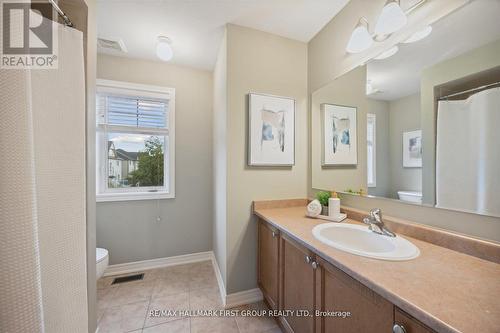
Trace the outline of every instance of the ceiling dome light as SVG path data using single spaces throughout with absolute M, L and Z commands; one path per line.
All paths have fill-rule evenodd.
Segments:
M 427 27 L 414 33 L 405 41 L 402 43 L 411 43 L 419 41 L 425 38 L 430 35 L 432 31 L 432 27 L 431 26 L 427 26 Z
M 407 24 L 407 19 L 406 15 L 401 8 L 398 0 L 388 0 L 385 5 L 379 17 L 375 27 L 375 35 L 388 35 L 393 33 L 397 31 Z
M 168 61 L 172 59 L 173 55 L 173 51 L 171 46 L 171 42 L 169 38 L 164 36 L 159 36 L 156 48 L 156 53 L 158 57 L 159 58 L 164 61 Z
M 397 53 L 399 49 L 397 45 L 385 51 L 373 59 L 380 60 L 385 59 L 390 57 Z
M 346 48 L 346 51 L 350 53 L 358 53 L 363 51 L 369 48 L 373 43 L 373 39 L 368 30 L 368 23 L 365 18 L 361 18 L 356 27 L 353 31 L 351 35 L 350 39 Z

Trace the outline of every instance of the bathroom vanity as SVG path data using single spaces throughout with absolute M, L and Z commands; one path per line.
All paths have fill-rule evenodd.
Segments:
M 500 325 L 500 280 L 500 264 L 481 259 L 403 235 L 420 249 L 420 257 L 406 261 L 390 261 L 367 258 L 341 251 L 322 243 L 313 236 L 312 229 L 323 221 L 305 217 L 305 200 L 254 203 L 254 212 L 258 217 L 258 283 L 267 304 L 274 310 L 281 310 L 278 320 L 286 332 L 306 333 L 311 332 L 398 332 L 403 333 L 446 332 L 498 332 Z M 286 316 L 286 310 L 295 310 L 295 315 Z M 358 224 L 359 222 L 349 218 L 346 223 Z M 498 248 L 488 249 L 498 254 Z M 315 311 L 321 311 L 323 315 L 317 316 Z M 309 311 L 310 317 L 302 310 Z

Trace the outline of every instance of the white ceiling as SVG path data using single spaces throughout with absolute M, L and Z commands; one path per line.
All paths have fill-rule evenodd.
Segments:
M 98 52 L 142 59 L 158 60 L 155 54 L 156 39 L 159 34 L 171 38 L 174 56 L 170 63 L 211 70 L 214 66 L 217 52 L 223 36 L 224 24 L 231 23 L 248 27 L 305 42 L 307 42 L 344 7 L 349 0 L 156 0 L 98 0 L 97 13 L 98 37 L 109 39 L 122 39 L 128 50 L 126 54 L 103 50 Z
M 433 29 L 431 35 L 421 41 L 410 44 L 400 44 L 398 54 L 383 60 L 373 60 L 368 63 L 367 70 L 367 79 L 371 81 L 373 88 L 382 91 L 369 96 L 370 98 L 382 100 L 393 100 L 416 93 L 420 91 L 420 74 L 423 69 L 444 60 L 452 58 L 491 42 L 500 39 L 500 1 L 473 1 L 432 25 Z

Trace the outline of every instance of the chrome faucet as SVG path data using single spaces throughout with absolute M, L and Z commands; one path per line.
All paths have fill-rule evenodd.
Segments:
M 396 234 L 391 231 L 387 228 L 382 220 L 382 214 L 381 209 L 377 208 L 370 210 L 369 216 L 362 219 L 364 223 L 369 225 L 369 229 L 375 233 L 391 237 L 396 237 Z

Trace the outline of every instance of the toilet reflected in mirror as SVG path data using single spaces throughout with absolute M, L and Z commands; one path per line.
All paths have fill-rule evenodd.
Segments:
M 421 192 L 413 191 L 399 191 L 397 192 L 398 196 L 398 199 L 402 201 L 416 203 L 422 203 L 422 194 Z

